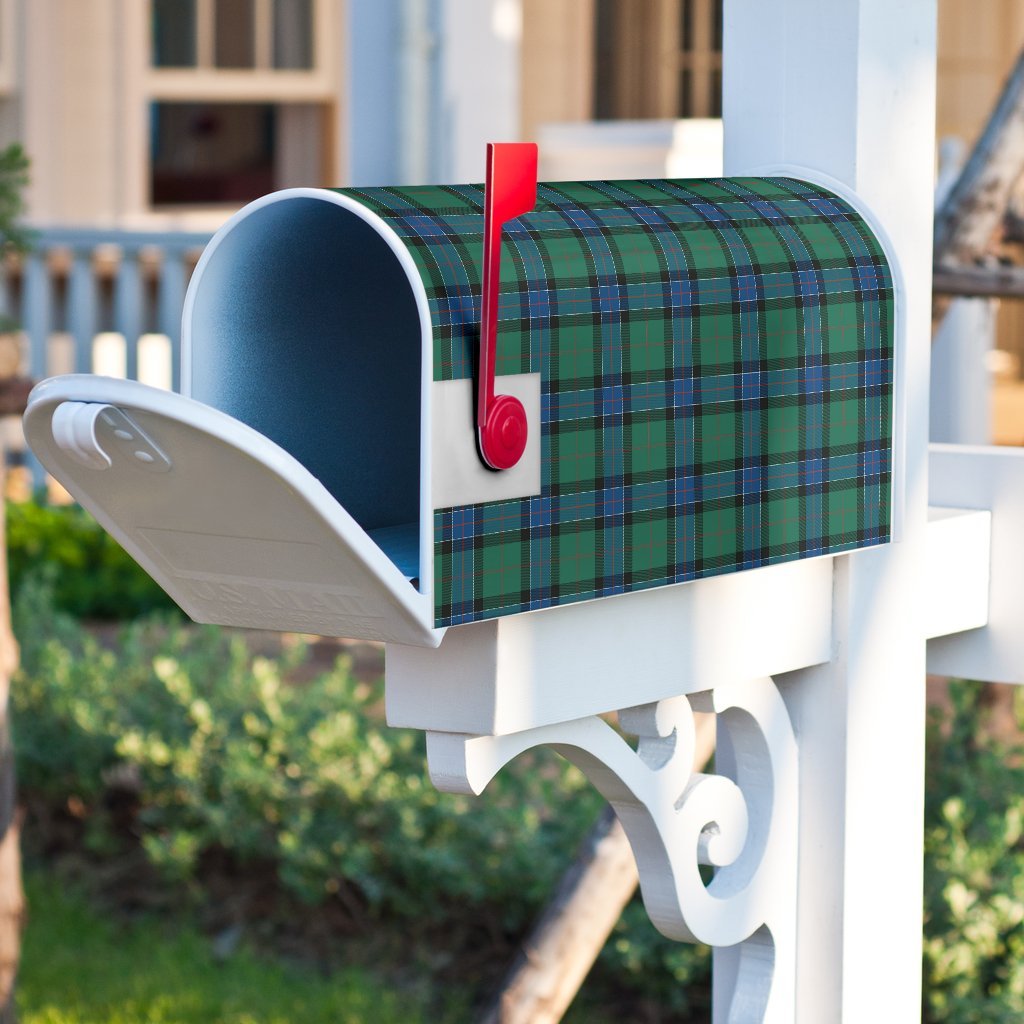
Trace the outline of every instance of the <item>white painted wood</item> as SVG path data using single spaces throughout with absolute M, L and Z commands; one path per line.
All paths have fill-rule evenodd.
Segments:
M 927 573 L 923 591 L 925 606 L 925 635 L 928 640 L 985 626 L 988 621 L 992 514 L 988 511 L 930 507 L 927 538 Z M 1024 587 L 1020 595 L 1024 603 Z
M 433 629 L 432 593 L 417 591 L 382 550 L 305 468 L 277 445 L 240 422 L 190 399 L 130 381 L 75 375 L 47 380 L 33 391 L 24 420 L 26 436 L 38 458 L 192 617 L 201 622 L 437 645 L 444 631 Z M 114 418 L 104 414 L 112 405 Z
M 1024 448 L 933 445 L 930 454 L 930 493 L 934 503 L 991 510 L 991 572 L 988 621 L 983 627 L 929 641 L 927 660 L 929 672 L 979 680 L 1024 684 L 1024 630 L 1020 629 L 1024 610 Z
M 779 680 L 801 745 L 797 1023 L 840 1024 L 878 1019 L 880 994 L 885 993 L 885 1020 L 908 1021 L 920 1018 L 921 840 L 924 737 L 924 620 L 919 593 L 926 562 L 927 436 L 935 66 L 935 0 L 855 0 L 827 5 L 815 0 L 731 0 L 725 6 L 724 97 L 725 173 L 738 174 L 769 163 L 796 164 L 820 170 L 854 189 L 885 226 L 903 271 L 904 372 L 900 381 L 907 413 L 903 447 L 905 474 L 903 541 L 835 560 L 833 663 Z M 724 1021 L 721 986 L 716 982 L 716 1021 Z M 715 954 L 718 977 L 727 981 L 723 954 Z M 885 953 L 879 954 L 880 922 L 884 922 Z
M 993 426 L 993 383 L 988 359 L 995 347 L 997 302 L 986 298 L 960 298 L 952 301 L 936 332 L 932 348 L 931 390 L 929 411 L 930 425 L 929 439 L 933 442 L 984 445 L 991 443 Z
M 442 182 L 478 182 L 483 180 L 485 144 L 492 141 L 515 141 L 519 135 L 521 0 L 443 0 L 436 5 L 440 10 L 439 32 L 436 36 L 439 102 L 443 122 L 435 130 L 434 143 L 438 149 L 436 165 L 432 168 Z
M 722 123 L 720 119 L 687 118 L 679 120 L 613 120 L 546 124 L 539 127 L 537 138 L 539 149 L 541 180 L 623 179 L 657 177 L 716 177 L 722 174 Z
M 609 805 L 594 824 L 530 933 L 525 937 L 505 979 L 478 1019 L 476 1024 L 559 1024 L 608 940 L 639 882 L 636 861 L 622 823 Z M 699 714 L 695 716 L 693 772 L 704 772 L 715 752 L 716 715 Z
M 827 661 L 831 654 L 831 558 L 820 558 L 707 579 L 451 628 L 438 650 L 429 653 L 400 645 L 389 645 L 386 654 L 386 699 L 388 724 L 430 730 L 500 735 L 727 684 L 736 680 L 782 672 Z
M 590 717 L 500 737 L 427 732 L 427 752 L 432 781 L 442 790 L 478 794 L 504 765 L 528 748 L 547 744 L 578 766 L 615 808 L 633 847 L 646 909 L 660 932 L 674 939 L 707 942 L 723 950 L 730 986 L 716 1008 L 716 1018 L 738 1024 L 790 1024 L 794 1020 L 798 806 L 798 747 L 784 703 L 770 678 L 723 685 L 711 691 L 620 711 L 620 726 L 640 739 L 635 752 L 602 718 Z M 693 710 L 717 712 L 719 728 L 718 770 L 726 774 L 706 775 L 692 772 L 695 737 Z M 699 864 L 715 864 L 715 877 L 706 887 L 699 874 Z
M 922 591 L 925 607 L 925 635 L 930 639 L 982 627 L 988 622 L 989 599 L 991 531 L 992 515 L 988 510 L 977 510 L 930 507 L 927 537 L 927 572 Z

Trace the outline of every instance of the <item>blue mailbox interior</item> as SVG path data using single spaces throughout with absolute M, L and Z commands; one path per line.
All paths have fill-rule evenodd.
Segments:
M 246 423 L 285 449 L 313 474 L 410 579 L 419 575 L 421 345 L 422 329 L 412 286 L 394 251 L 370 223 L 329 199 L 289 195 L 253 209 L 223 234 L 194 280 L 190 328 L 191 396 Z

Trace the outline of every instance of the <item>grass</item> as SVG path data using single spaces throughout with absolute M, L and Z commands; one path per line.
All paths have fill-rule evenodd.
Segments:
M 211 943 L 186 921 L 150 918 L 124 925 L 100 917 L 82 894 L 61 889 L 38 873 L 25 878 L 30 918 L 24 937 L 17 998 L 21 1024 L 370 1024 L 413 1024 L 466 1018 L 428 1013 L 419 995 L 388 990 L 384 982 L 359 968 L 348 968 L 327 978 L 309 969 L 265 961 L 244 948 L 222 962 L 213 957 Z

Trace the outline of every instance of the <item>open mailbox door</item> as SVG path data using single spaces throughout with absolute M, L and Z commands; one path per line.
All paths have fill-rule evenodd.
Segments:
M 433 628 L 431 598 L 418 590 L 416 545 L 403 556 L 393 534 L 376 537 L 364 530 L 312 474 L 278 445 L 239 421 L 197 401 L 128 381 L 80 375 L 52 379 L 35 389 L 25 420 L 26 437 L 40 460 L 196 622 L 349 636 L 436 647 L 445 631 Z M 379 544 L 391 547 L 390 558 Z

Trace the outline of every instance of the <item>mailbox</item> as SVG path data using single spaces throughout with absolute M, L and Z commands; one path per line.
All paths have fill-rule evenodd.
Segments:
M 809 181 L 773 178 L 542 183 L 530 211 L 492 221 L 494 356 L 481 355 L 485 190 L 480 185 L 283 191 L 258 200 L 234 216 L 211 241 L 191 280 L 183 317 L 183 396 L 129 382 L 81 375 L 52 378 L 34 390 L 25 420 L 28 441 L 42 462 L 196 620 L 436 646 L 451 626 L 884 543 L 890 539 L 895 322 L 893 274 L 880 239 L 854 201 Z M 520 407 L 525 421 L 498 430 L 518 453 L 505 469 L 482 457 L 478 420 L 487 375 L 494 393 Z

